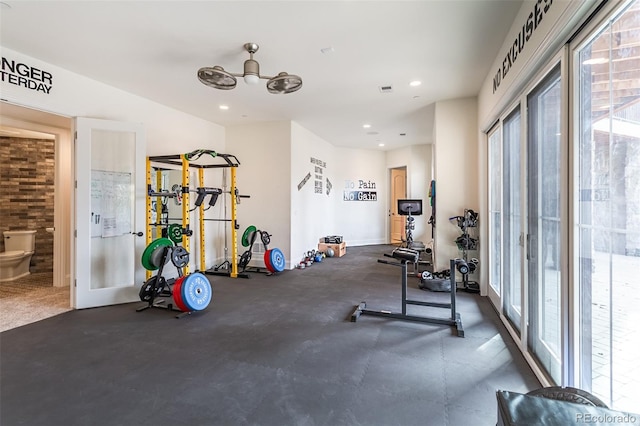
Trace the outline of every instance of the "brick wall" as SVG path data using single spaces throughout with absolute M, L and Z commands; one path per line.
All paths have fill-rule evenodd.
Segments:
M 46 227 L 54 227 L 54 175 L 55 169 L 54 140 L 0 137 L 0 231 L 11 230 L 32 229 L 37 231 L 35 253 L 31 261 L 30 272 L 36 273 L 53 271 L 53 234 L 46 232 Z M 0 234 L 0 250 L 4 251 L 4 241 Z

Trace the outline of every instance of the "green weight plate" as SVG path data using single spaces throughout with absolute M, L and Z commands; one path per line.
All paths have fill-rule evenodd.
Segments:
M 154 251 L 160 248 L 173 246 L 173 242 L 167 238 L 160 238 L 151 242 L 145 249 L 142 255 L 141 261 L 144 268 L 151 271 L 158 269 L 160 265 L 156 265 L 152 259 L 154 258 Z
M 168 238 L 174 243 L 177 244 L 181 243 L 183 240 L 182 228 L 181 225 L 177 224 L 172 224 L 168 226 L 167 234 Z
M 251 244 L 257 229 L 255 226 L 251 225 L 252 226 L 247 227 L 243 234 L 242 239 L 242 245 L 247 248 Z

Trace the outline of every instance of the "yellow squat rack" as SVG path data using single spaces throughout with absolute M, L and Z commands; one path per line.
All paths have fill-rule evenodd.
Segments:
M 237 234 L 239 227 L 237 223 L 237 205 L 239 197 L 248 197 L 238 195 L 236 183 L 236 170 L 240 163 L 234 155 L 217 153 L 211 150 L 200 149 L 185 154 L 154 156 L 147 157 L 146 167 L 147 179 L 147 190 L 146 205 L 147 209 L 146 230 L 146 241 L 147 247 L 152 241 L 152 230 L 154 225 L 159 232 L 160 225 L 152 222 L 152 199 L 157 196 L 156 206 L 160 206 L 162 197 L 175 195 L 164 191 L 156 192 L 152 191 L 152 163 L 158 163 L 181 167 L 182 173 L 182 186 L 181 191 L 182 203 L 182 232 L 187 238 L 183 239 L 182 246 L 190 253 L 190 247 L 189 237 L 192 232 L 190 228 L 190 167 L 198 168 L 198 180 L 199 188 L 204 187 L 204 170 L 212 168 L 230 168 L 230 189 L 228 193 L 231 195 L 231 218 L 227 220 L 231 223 L 231 238 L 232 242 L 231 269 L 229 276 L 234 278 L 238 277 L 237 257 L 238 253 Z M 203 271 L 206 269 L 205 262 L 204 205 L 200 204 L 199 209 L 200 249 L 199 269 Z M 156 174 L 156 189 L 161 187 L 161 174 Z M 203 156 L 209 160 L 208 164 L 196 163 Z M 184 274 L 190 273 L 188 264 L 183 270 Z M 151 271 L 147 271 L 147 279 L 150 279 Z

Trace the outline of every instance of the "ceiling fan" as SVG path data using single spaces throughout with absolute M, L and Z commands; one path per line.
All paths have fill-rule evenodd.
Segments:
M 276 94 L 283 94 L 295 92 L 302 87 L 302 79 L 298 76 L 282 72 L 273 77 L 265 76 L 261 76 L 259 70 L 259 63 L 253 59 L 253 55 L 257 52 L 259 48 L 258 44 L 252 43 L 244 43 L 244 49 L 250 54 L 250 58 L 245 61 L 243 73 L 231 73 L 225 70 L 221 66 L 203 67 L 198 70 L 198 79 L 204 84 L 211 87 L 222 90 L 230 90 L 236 87 L 237 81 L 236 77 L 242 77 L 246 84 L 254 85 L 258 83 L 260 79 L 268 80 L 266 86 L 269 93 Z

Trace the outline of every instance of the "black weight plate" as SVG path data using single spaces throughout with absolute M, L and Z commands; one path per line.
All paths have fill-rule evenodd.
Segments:
M 139 295 L 141 301 L 148 302 L 152 300 L 155 296 L 155 291 L 157 276 L 153 276 L 147 281 L 143 284 L 140 290 Z
M 246 251 L 242 254 L 238 264 L 238 267 L 244 270 L 247 266 L 249 262 L 251 259 L 251 251 L 247 250 L 249 251 Z
M 174 247 L 171 255 L 171 259 L 174 265 L 178 268 L 182 268 L 186 266 L 189 262 L 189 254 L 185 248 L 181 246 Z
M 163 291 L 166 286 L 166 280 L 162 277 L 158 278 L 156 275 L 144 283 L 140 290 L 139 295 L 142 301 L 148 302 L 156 298 Z
M 270 243 L 270 238 L 272 236 L 265 231 L 261 231 L 261 240 L 266 249 Z

